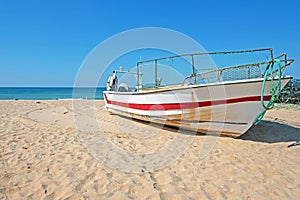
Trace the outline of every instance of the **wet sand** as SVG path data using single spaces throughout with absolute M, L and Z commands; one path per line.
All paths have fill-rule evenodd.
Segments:
M 145 123 L 112 115 L 104 110 L 102 101 L 96 101 L 95 114 L 101 130 L 101 136 L 97 131 L 83 133 L 77 131 L 78 125 L 74 121 L 74 116 L 81 114 L 73 110 L 72 101 L 0 101 L 0 199 L 300 199 L 300 193 L 300 126 L 300 111 L 281 109 L 270 110 L 261 123 L 251 128 L 246 134 L 236 139 L 198 134 Z M 122 159 L 114 149 L 129 152 L 140 157 Z M 101 137 L 105 138 L 107 143 L 114 144 L 114 148 L 108 149 L 100 148 L 102 140 L 95 141 Z M 145 165 L 135 165 L 135 159 Z M 158 157 L 152 156 L 157 152 L 162 152 Z M 77 123 L 86 124 L 84 120 Z M 87 127 L 91 126 L 86 122 Z

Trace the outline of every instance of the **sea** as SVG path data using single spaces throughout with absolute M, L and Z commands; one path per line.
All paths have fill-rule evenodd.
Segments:
M 103 92 L 105 89 L 104 87 L 90 88 L 83 88 L 63 87 L 0 87 L 0 100 L 53 100 L 76 99 L 103 99 Z

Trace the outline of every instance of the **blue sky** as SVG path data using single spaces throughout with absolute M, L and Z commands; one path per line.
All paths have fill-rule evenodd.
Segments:
M 8 0 L 0 0 L 0 86 L 73 86 L 78 68 L 91 51 L 101 42 L 113 35 L 130 29 L 144 27 L 161 27 L 175 30 L 183 33 L 193 38 L 208 51 L 218 51 L 273 47 L 276 55 L 287 51 L 288 56 L 297 60 L 286 72 L 296 78 L 300 78 L 300 69 L 298 65 L 300 58 L 300 31 L 299 14 L 300 4 L 298 0 L 275 1 L 262 0 L 244 1 L 177 1 L 160 0 L 143 1 L 117 0 L 103 1 L 49 0 L 38 1 L 28 0 L 24 1 Z

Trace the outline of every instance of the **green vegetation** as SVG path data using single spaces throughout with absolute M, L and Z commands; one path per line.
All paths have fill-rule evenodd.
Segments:
M 277 103 L 290 104 L 294 104 L 299 105 L 300 103 L 300 79 L 293 79 L 282 89 L 279 97 Z

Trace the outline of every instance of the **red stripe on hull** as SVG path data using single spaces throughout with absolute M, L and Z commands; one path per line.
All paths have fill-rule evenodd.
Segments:
M 245 102 L 254 101 L 259 101 L 261 100 L 261 96 L 255 96 L 236 98 L 232 99 L 220 100 L 209 101 L 197 102 L 177 103 L 173 103 L 155 104 L 145 104 L 127 103 L 109 100 L 108 99 L 105 93 L 104 92 L 104 96 L 107 103 L 110 104 L 128 108 L 136 109 L 141 110 L 170 110 L 187 109 L 200 107 L 204 107 L 217 105 L 228 104 Z M 268 101 L 271 99 L 271 95 L 269 95 L 264 97 L 264 101 Z

